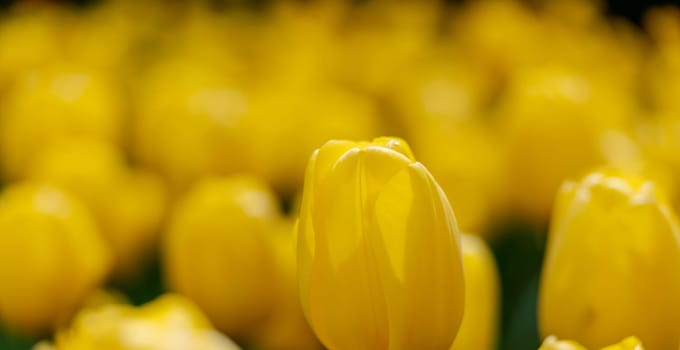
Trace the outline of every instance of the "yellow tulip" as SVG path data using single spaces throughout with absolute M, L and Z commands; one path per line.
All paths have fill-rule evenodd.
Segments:
M 415 161 L 406 143 L 397 138 L 379 138 L 369 142 L 330 141 L 314 152 L 308 165 L 299 222 L 298 243 L 298 271 L 300 295 L 303 308 L 312 328 L 325 346 L 333 350 L 352 350 L 448 349 L 453 342 L 462 318 L 464 303 L 464 282 L 458 230 L 452 210 L 441 188 L 423 165 Z
M 0 319 L 9 326 L 27 332 L 44 332 L 64 322 L 105 277 L 110 267 L 110 253 L 88 211 L 77 201 L 60 190 L 47 185 L 17 184 L 6 188 L 0 196 L 0 283 Z
M 677 327 L 680 322 L 680 301 L 677 297 L 680 293 L 680 230 L 676 217 L 667 204 L 663 195 L 652 181 L 623 176 L 611 169 L 591 173 L 579 182 L 567 182 L 562 186 L 553 214 L 539 297 L 539 324 L 543 335 L 553 334 L 578 341 L 590 348 L 601 347 L 634 333 L 651 349 L 676 349 L 680 338 Z
M 95 349 L 118 350 L 173 350 L 190 349 L 213 350 L 239 350 L 237 346 L 226 337 L 213 330 L 209 322 L 197 307 L 183 297 L 172 295 L 166 295 L 138 308 L 126 305 L 108 305 L 84 310 L 79 313 L 70 327 L 57 333 L 54 345 L 42 344 L 36 349 L 71 350 L 90 350 Z
M 114 86 L 106 77 L 80 68 L 64 67 L 55 65 L 40 71 L 30 72 L 22 76 L 8 92 L 0 109 L 0 157 L 3 173 L 7 178 L 15 179 L 23 176 L 35 155 L 61 140 L 74 138 L 96 140 L 115 144 L 120 142 L 123 117 L 121 104 Z
M 631 109 L 624 103 L 614 101 L 627 101 L 617 90 L 574 69 L 555 66 L 546 66 L 518 72 L 505 95 L 500 111 L 505 117 L 502 121 L 503 142 L 507 160 L 507 186 L 510 204 L 515 212 L 535 221 L 547 221 L 556 194 L 561 182 L 566 178 L 579 175 L 592 168 L 609 162 L 605 146 L 609 131 L 620 130 L 627 121 Z
M 67 190 L 76 195 L 88 206 L 99 223 L 102 233 L 110 244 L 115 256 L 116 278 L 132 278 L 139 267 L 150 254 L 156 242 L 164 210 L 164 191 L 160 180 L 148 173 L 127 168 L 122 154 L 113 146 L 107 143 L 86 141 L 72 141 L 57 144 L 37 156 L 28 173 L 30 179 L 51 183 Z
M 220 174 L 226 174 L 242 170 L 247 160 L 242 146 L 243 138 L 248 136 L 243 133 L 242 120 L 246 113 L 251 108 L 248 96 L 240 87 L 224 77 L 229 75 L 223 69 L 202 61 L 185 57 L 171 57 L 158 63 L 150 69 L 139 84 L 137 114 L 133 124 L 133 134 L 134 154 L 141 163 L 154 169 L 164 176 L 176 191 L 186 190 L 191 183 L 202 176 Z
M 574 341 L 564 340 L 559 340 L 554 336 L 548 336 L 538 350 L 587 350 L 582 346 Z M 640 340 L 635 337 L 628 337 L 619 343 L 614 345 L 606 346 L 600 350 L 644 350 Z
M 470 349 L 487 350 L 495 349 L 497 338 L 498 321 L 499 285 L 498 274 L 493 256 L 485 242 L 477 236 L 462 234 L 463 263 L 465 272 L 465 311 L 460 330 L 450 350 L 466 350 Z
M 208 178 L 199 182 L 178 203 L 171 217 L 165 237 L 164 256 L 168 282 L 171 289 L 189 297 L 203 309 L 218 328 L 228 334 L 236 336 L 245 336 L 259 326 L 272 310 L 277 292 L 273 281 L 277 276 L 271 237 L 274 232 L 279 216 L 277 199 L 267 187 L 253 178 Z

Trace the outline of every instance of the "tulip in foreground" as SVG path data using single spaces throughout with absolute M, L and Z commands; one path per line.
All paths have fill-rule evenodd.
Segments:
M 393 138 L 379 138 L 368 142 L 330 141 L 313 153 L 308 166 L 299 221 L 298 244 L 298 269 L 300 296 L 304 311 L 314 331 L 325 346 L 332 350 L 362 350 L 449 349 L 460 326 L 464 304 L 464 282 L 458 230 L 452 210 L 441 188 L 423 165 L 415 161 L 407 145 L 401 140 Z
M 589 348 L 602 348 L 634 333 L 650 349 L 677 349 L 679 340 L 680 308 L 680 231 L 676 218 L 653 182 L 627 177 L 611 170 L 591 173 L 578 183 L 568 182 L 563 185 L 555 207 L 543 272 L 539 298 L 539 323 L 543 335 L 553 334 L 561 338 L 573 339 Z

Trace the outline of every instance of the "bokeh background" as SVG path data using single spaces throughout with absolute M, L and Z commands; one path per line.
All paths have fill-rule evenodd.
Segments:
M 560 183 L 604 164 L 655 179 L 678 205 L 680 160 L 680 11 L 671 1 L 507 0 L 431 1 L 60 1 L 2 1 L 0 16 L 0 168 L 5 189 L 24 181 L 57 182 L 77 194 L 109 237 L 118 261 L 103 285 L 122 292 L 134 305 L 146 303 L 168 290 L 160 245 L 178 203 L 197 182 L 207 177 L 247 174 L 261 180 L 276 194 L 282 217 L 294 220 L 305 164 L 313 149 L 333 138 L 366 139 L 382 135 L 400 136 L 410 144 L 417 159 L 429 168 L 447 192 L 462 231 L 482 236 L 491 246 L 499 268 L 502 290 L 499 349 L 537 349 L 540 343 L 536 321 L 538 281 L 554 195 Z M 50 334 L 28 335 L 5 323 L 0 338 L 0 349 L 27 349 Z M 0 257 L 1 264 L 32 264 L 28 261 L 7 261 Z

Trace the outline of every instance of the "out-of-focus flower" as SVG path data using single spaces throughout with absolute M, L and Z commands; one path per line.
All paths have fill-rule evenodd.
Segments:
M 367 3 L 361 10 L 351 14 L 348 19 L 349 24 L 341 28 L 343 35 L 336 42 L 340 49 L 334 70 L 340 80 L 351 86 L 374 95 L 381 95 L 393 89 L 393 85 L 401 79 L 401 75 L 412 68 L 425 55 L 430 52 L 430 47 L 436 43 L 439 20 L 444 12 L 442 3 L 437 1 L 391 2 L 376 1 Z
M 247 132 L 249 139 L 247 151 L 252 165 L 251 171 L 267 180 L 271 185 L 282 192 L 292 193 L 301 186 L 303 180 L 305 165 L 311 152 L 329 139 L 345 138 L 352 139 L 363 139 L 378 136 L 379 123 L 375 107 L 367 97 L 343 89 L 327 87 L 288 89 L 284 86 L 279 86 L 288 94 L 282 94 L 281 90 L 263 89 L 254 104 L 253 113 L 248 117 Z
M 465 273 L 465 311 L 462 324 L 451 350 L 465 350 L 469 349 L 490 350 L 495 348 L 497 342 L 499 289 L 498 274 L 493 256 L 483 240 L 475 236 L 462 234 L 462 243 L 463 261 Z
M 461 46 L 461 51 L 466 52 L 492 70 L 500 74 L 500 78 L 517 68 L 537 61 L 546 54 L 541 48 L 539 17 L 521 2 L 512 0 L 489 0 L 469 2 L 453 21 L 453 34 Z
M 493 223 L 493 218 L 500 208 L 504 197 L 503 160 L 500 145 L 491 130 L 480 122 L 472 120 L 468 122 L 448 123 L 438 121 L 430 124 L 428 129 L 423 125 L 420 133 L 412 137 L 414 151 L 436 178 L 448 197 L 462 231 L 486 234 Z M 425 119 L 422 124 L 428 124 Z
M 37 156 L 28 173 L 30 179 L 54 184 L 75 194 L 88 206 L 99 223 L 102 233 L 112 247 L 116 259 L 115 263 L 116 277 L 123 278 L 132 278 L 148 257 L 156 242 L 165 208 L 165 192 L 160 179 L 145 171 L 128 169 L 122 155 L 115 147 L 107 143 L 87 141 L 70 141 L 54 145 Z
M 126 305 L 108 305 L 84 310 L 79 313 L 70 327 L 57 333 L 54 345 L 43 344 L 37 349 L 68 350 L 87 350 L 96 349 L 119 350 L 183 350 L 187 349 L 224 350 L 236 350 L 240 349 L 231 340 L 212 329 L 209 322 L 197 307 L 183 297 L 172 295 L 165 295 L 156 300 L 138 308 Z
M 397 138 L 379 138 L 369 142 L 330 141 L 314 152 L 308 165 L 299 222 L 298 245 L 298 272 L 301 302 L 310 325 L 325 346 L 332 349 L 377 349 L 448 348 L 453 342 L 462 318 L 464 303 L 464 280 L 457 224 L 445 194 L 423 165 L 415 161 L 406 143 Z
M 631 177 L 625 177 L 612 170 L 604 170 L 589 174 L 580 182 L 565 182 L 558 197 L 552 219 L 546 258 L 543 269 L 539 299 L 539 322 L 542 333 L 575 340 L 590 348 L 601 347 L 634 333 L 649 347 L 655 349 L 675 349 L 680 339 L 676 328 L 680 320 L 680 300 L 676 297 L 680 292 L 680 229 L 675 215 L 668 206 L 663 195 L 653 182 Z
M 37 68 L 56 58 L 60 57 L 61 53 L 60 46 L 60 38 L 63 33 L 64 13 L 60 7 L 42 4 L 38 5 L 24 3 L 14 7 L 9 13 L 4 16 L 0 22 L 0 47 L 8 48 L 0 51 L 0 86 L 5 87 L 16 76 L 28 70 Z
M 632 108 L 627 108 L 625 103 L 621 103 L 615 89 L 609 89 L 608 85 L 572 69 L 554 66 L 546 66 L 517 73 L 504 99 L 499 112 L 504 116 L 500 126 L 504 134 L 503 141 L 507 157 L 507 188 L 511 207 L 516 213 L 537 221 L 547 221 L 555 195 L 562 181 L 571 176 L 578 176 L 594 167 L 609 163 L 606 134 L 624 129 L 627 125 Z M 623 150 L 616 148 L 614 153 L 619 156 Z
M 231 178 L 207 178 L 197 183 L 184 198 L 179 201 L 171 217 L 165 238 L 164 253 L 166 276 L 171 290 L 181 293 L 195 301 L 206 313 L 218 329 L 235 336 L 246 336 L 262 323 L 272 311 L 278 291 L 274 288 L 277 275 L 271 237 L 275 232 L 279 216 L 277 199 L 266 186 L 254 179 L 242 177 Z
M 123 120 L 121 101 L 115 88 L 105 76 L 79 68 L 54 65 L 43 70 L 30 72 L 22 76 L 8 92 L 0 108 L 0 162 L 4 176 L 15 179 L 24 175 L 34 156 L 58 141 L 72 138 L 97 140 L 116 144 L 121 141 Z
M 255 337 L 254 341 L 258 344 L 258 348 L 273 350 L 321 350 L 321 345 L 311 329 L 303 313 L 298 293 L 296 270 L 295 238 L 294 229 L 289 220 L 284 220 L 280 226 L 280 232 L 272 237 L 274 245 L 280 277 L 280 287 L 278 287 L 278 298 L 273 312 L 262 329 Z
M 582 346 L 575 342 L 567 340 L 559 340 L 554 336 L 549 336 L 544 341 L 539 350 L 587 350 Z M 601 350 L 644 350 L 642 343 L 635 337 L 628 337 L 619 343 L 602 348 Z
M 109 270 L 111 257 L 107 246 L 90 214 L 79 202 L 60 190 L 47 185 L 17 184 L 6 188 L 0 196 L 0 293 L 0 319 L 10 327 L 27 332 L 41 332 L 48 331 L 66 321 L 77 308 L 105 277 Z
M 242 139 L 251 136 L 244 134 L 241 126 L 243 117 L 250 108 L 250 101 L 242 89 L 224 77 L 229 75 L 223 69 L 196 59 L 185 57 L 172 57 L 157 63 L 146 75 L 140 84 L 137 102 L 137 117 L 133 125 L 135 154 L 139 161 L 162 174 L 176 191 L 186 189 L 194 180 L 207 175 L 226 174 L 243 169 L 247 160 L 242 144 Z

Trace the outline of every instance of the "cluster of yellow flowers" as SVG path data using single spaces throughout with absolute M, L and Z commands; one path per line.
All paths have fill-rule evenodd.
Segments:
M 261 7 L 194 2 L 111 0 L 85 8 L 18 2 L 0 21 L 0 327 L 48 340 L 35 345 L 35 350 L 122 350 L 231 349 L 248 348 L 279 350 L 399 350 L 403 349 L 492 350 L 498 343 L 500 279 L 491 249 L 493 227 L 513 218 L 550 227 L 538 303 L 542 350 L 561 349 L 677 350 L 680 342 L 680 228 L 675 212 L 680 200 L 680 9 L 662 8 L 648 12 L 644 33 L 625 21 L 605 17 L 596 3 L 588 0 L 543 0 L 530 6 L 515 0 L 478 0 L 455 6 L 446 2 L 338 1 L 300 2 L 273 1 Z M 168 294 L 139 308 L 99 290 L 107 286 L 137 283 L 158 252 Z

